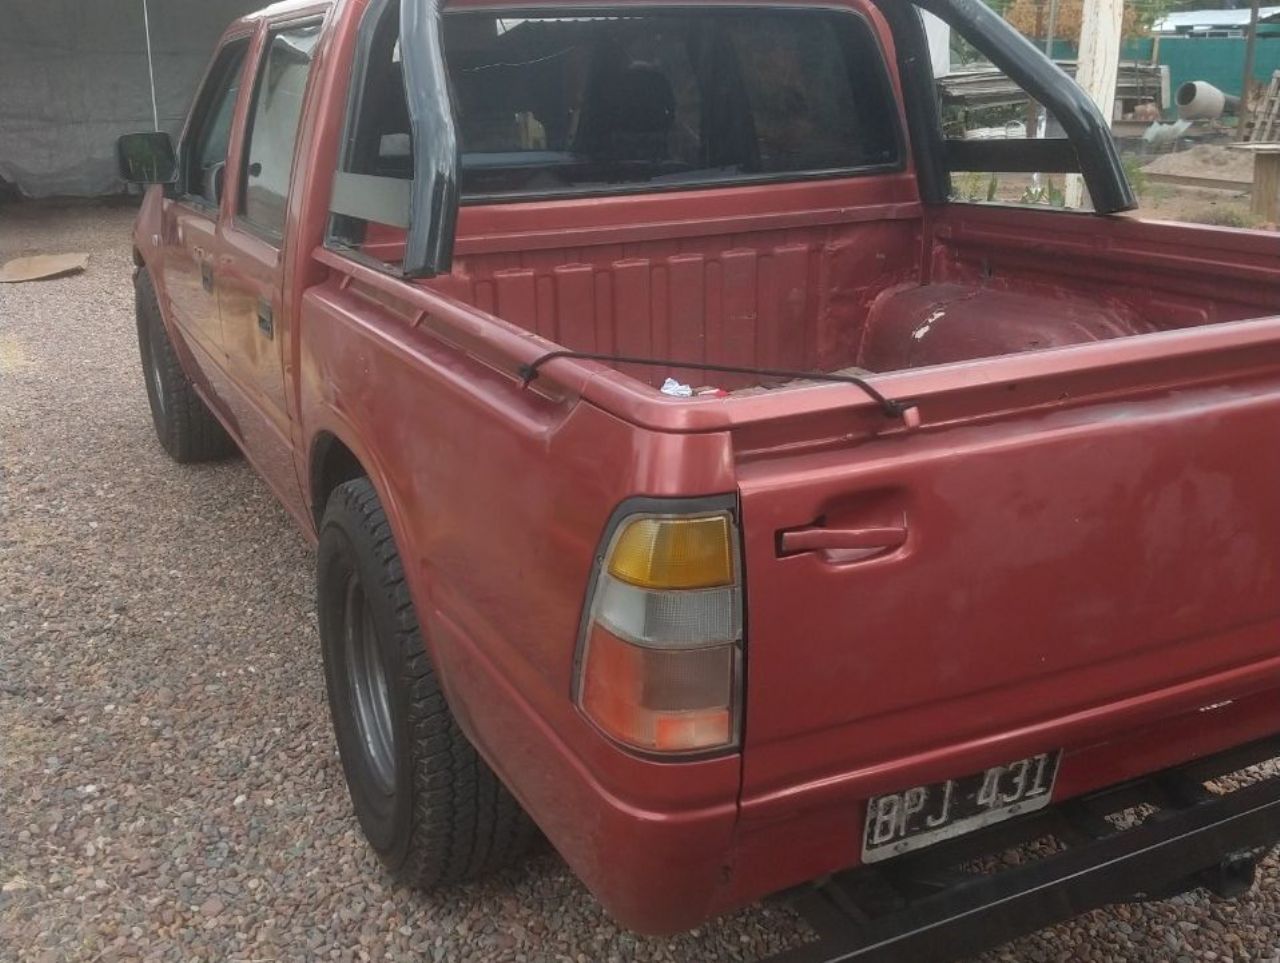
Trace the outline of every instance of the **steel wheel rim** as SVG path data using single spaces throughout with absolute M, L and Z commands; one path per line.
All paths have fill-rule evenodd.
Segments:
M 369 767 L 378 787 L 389 795 L 395 787 L 395 748 L 389 690 L 371 610 L 357 577 L 353 573 L 348 580 L 345 603 L 344 636 L 345 658 L 354 718 Z
M 165 410 L 165 404 L 159 362 L 153 355 L 150 366 L 149 374 L 153 390 L 153 396 L 160 411 L 163 414 Z

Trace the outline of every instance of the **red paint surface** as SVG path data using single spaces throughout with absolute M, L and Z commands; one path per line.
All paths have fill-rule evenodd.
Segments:
M 1058 793 L 1065 796 L 1239 743 L 1280 728 L 1280 457 L 1273 442 L 1280 395 L 1280 237 L 1260 234 L 968 205 L 922 209 L 913 174 L 463 209 L 453 276 L 411 286 L 322 248 L 361 0 L 330 12 L 307 95 L 284 249 L 277 256 L 237 230 L 229 200 L 218 215 L 150 193 L 134 241 L 160 286 L 167 319 L 189 373 L 310 537 L 317 442 L 336 436 L 360 459 L 385 504 L 432 653 L 459 721 L 574 869 L 621 921 L 640 930 L 673 931 L 766 893 L 856 863 L 864 798 L 1056 747 L 1067 749 Z M 591 564 L 608 516 L 627 497 L 741 493 L 747 600 L 746 739 L 742 754 L 694 763 L 657 763 L 623 753 L 577 714 L 570 701 L 573 655 Z M 681 401 L 652 390 L 665 374 L 702 382 L 697 370 L 619 372 L 589 361 L 557 360 L 525 391 L 514 370 L 558 344 L 588 350 L 667 354 L 698 360 L 811 368 L 872 367 L 880 390 L 918 403 L 924 426 L 909 433 L 850 385 L 822 385 Z M 857 559 L 817 551 L 777 557 L 777 532 L 814 527 L 909 530 L 904 545 Z M 190 250 L 197 243 L 216 255 L 227 315 L 203 295 Z M 273 302 L 279 362 L 251 337 L 246 310 L 264 296 Z M 268 23 L 328 9 L 294 2 L 238 25 L 261 42 Z

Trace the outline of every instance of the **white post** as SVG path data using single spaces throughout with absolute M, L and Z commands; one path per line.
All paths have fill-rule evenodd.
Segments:
M 1098 107 L 1109 125 L 1113 118 L 1123 19 L 1123 0 L 1084 0 L 1076 80 Z M 1067 176 L 1065 190 L 1065 205 L 1070 208 L 1079 208 L 1083 202 L 1083 183 L 1079 174 Z

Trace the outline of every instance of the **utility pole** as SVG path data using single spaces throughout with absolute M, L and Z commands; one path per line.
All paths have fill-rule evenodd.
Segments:
M 1237 119 L 1236 140 L 1243 140 L 1246 129 L 1253 116 L 1251 92 L 1253 87 L 1253 77 L 1256 51 L 1257 29 L 1259 14 L 1259 0 L 1251 0 L 1251 8 L 1245 53 L 1240 106 Z
M 1113 118 L 1116 86 L 1123 24 L 1123 0 L 1084 0 L 1083 6 L 1077 75 L 1076 80 L 1098 107 L 1109 126 Z M 1065 205 L 1070 208 L 1080 208 L 1083 202 L 1083 183 L 1079 174 L 1067 175 L 1065 191 Z
M 1034 100 L 1028 98 L 1025 111 L 1026 138 L 1037 138 L 1038 118 L 1041 110 Z M 1035 34 L 1036 38 L 1044 37 L 1044 16 L 1046 0 L 1037 0 L 1036 5 Z M 1045 40 L 1046 55 L 1049 55 L 1050 40 Z
M 1052 59 L 1053 55 L 1053 46 L 1055 38 L 1057 14 L 1058 10 L 1059 0 L 1050 0 L 1048 20 L 1045 38 L 1045 54 Z

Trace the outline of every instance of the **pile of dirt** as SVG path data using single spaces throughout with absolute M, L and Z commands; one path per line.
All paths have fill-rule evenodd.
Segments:
M 1253 174 L 1253 156 L 1249 151 L 1234 150 L 1222 145 L 1197 145 L 1187 150 L 1160 156 L 1142 168 L 1148 173 L 1197 177 L 1244 183 L 1251 183 Z

